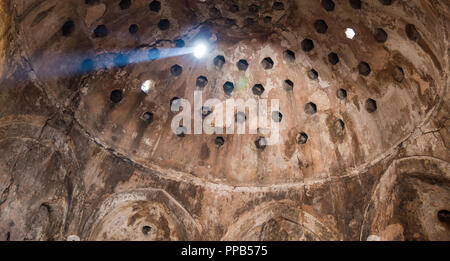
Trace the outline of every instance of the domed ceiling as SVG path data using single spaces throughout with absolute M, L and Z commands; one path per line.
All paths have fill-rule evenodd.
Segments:
M 89 0 L 45 1 L 11 0 L 1 4 L 0 77 L 0 144 L 0 240 L 66 240 L 71 234 L 85 240 L 326 240 L 449 240 L 450 217 L 450 123 L 448 86 L 450 5 L 444 1 L 318 0 L 243 1 L 225 0 Z M 270 134 L 259 129 L 254 133 L 193 134 L 187 128 L 195 122 L 181 124 L 185 133 L 174 133 L 172 124 L 178 113 L 171 110 L 173 103 L 182 99 L 192 104 L 190 113 L 206 120 L 216 115 L 217 106 L 206 109 L 194 102 L 195 93 L 224 106 L 230 99 L 246 101 L 278 101 L 279 109 L 268 113 L 267 120 L 279 129 L 279 142 L 267 144 Z M 235 125 L 250 126 L 255 119 L 248 108 L 236 112 Z M 198 60 L 192 53 L 200 42 L 208 45 L 206 56 Z M 225 131 L 227 122 L 214 127 Z

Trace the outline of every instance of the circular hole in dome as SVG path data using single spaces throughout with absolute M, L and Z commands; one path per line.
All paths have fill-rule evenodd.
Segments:
M 377 109 L 377 105 L 376 101 L 370 98 L 366 100 L 365 107 L 366 111 L 370 113 L 374 113 Z
M 328 28 L 328 27 L 327 23 L 323 20 L 318 20 L 314 23 L 314 27 L 317 32 L 321 34 L 325 34 L 327 32 Z
M 336 132 L 338 133 L 342 133 L 345 129 L 345 124 L 341 119 L 337 119 L 339 120 L 336 120 L 335 124 Z
M 269 57 L 267 57 L 263 59 L 261 63 L 264 70 L 269 70 L 273 68 L 274 64 L 273 60 Z
M 93 60 L 88 58 L 88 59 L 83 60 L 81 64 L 81 69 L 82 73 L 84 73 L 89 72 L 94 70 L 94 64 Z
M 151 90 L 153 84 L 154 86 L 154 82 L 150 80 L 146 80 L 141 86 L 141 91 L 145 93 L 146 94 L 148 94 Z
M 159 12 L 161 8 L 161 4 L 160 2 L 155 0 L 156 1 L 152 1 L 149 5 L 149 9 L 154 12 Z
M 99 0 L 85 0 L 85 4 L 90 5 L 94 5 L 99 4 Z
M 123 54 L 118 54 L 114 59 L 114 63 L 116 67 L 123 68 L 128 64 L 129 60 L 128 56 L 127 56 Z
M 235 19 L 227 18 L 225 20 L 225 25 L 229 27 L 232 27 L 230 26 L 236 25 L 236 21 Z
M 361 9 L 362 5 L 361 0 L 349 0 L 350 6 L 354 9 Z
M 234 4 L 233 4 L 229 6 L 229 11 L 233 13 L 239 12 L 240 9 L 238 5 Z
M 310 39 L 304 39 L 301 43 L 301 47 L 303 51 L 308 52 L 313 50 L 314 48 L 314 44 L 312 40 Z
M 328 57 L 328 61 L 333 65 L 334 65 L 338 64 L 340 60 L 338 55 L 335 53 L 333 52 L 329 54 Z
M 153 122 L 154 116 L 154 114 L 150 112 L 145 112 L 142 116 L 142 120 L 147 123 L 149 123 Z
M 273 10 L 280 11 L 284 10 L 284 3 L 282 2 L 277 1 L 275 2 L 274 3 L 272 7 Z
M 209 9 L 209 13 L 210 17 L 214 18 L 218 18 L 221 17 L 221 13 L 219 9 L 216 7 L 212 7 Z
M 215 138 L 215 145 L 219 147 L 223 146 L 225 142 L 225 139 L 223 137 L 219 136 Z
M 200 88 L 202 88 L 206 87 L 207 83 L 208 85 L 208 81 L 207 77 L 203 76 L 199 76 L 196 80 L 196 86 Z
M 392 5 L 393 4 L 395 0 L 379 0 L 380 3 L 384 5 Z
M 265 24 L 266 23 L 271 23 L 272 21 L 272 17 L 270 16 L 265 16 L 263 20 Z
M 346 28 L 345 33 L 346 37 L 349 39 L 354 39 L 354 38 L 356 35 L 356 33 L 354 29 L 350 28 Z
M 175 45 L 177 48 L 181 48 L 185 47 L 185 43 L 184 40 L 180 39 L 176 39 L 174 42 L 175 42 Z
M 120 9 L 122 10 L 129 9 L 131 5 L 131 0 L 121 0 L 119 4 Z
M 65 22 L 61 29 L 63 37 L 64 36 L 68 36 L 74 32 L 75 28 L 75 24 L 72 20 L 68 20 L 70 21 Z
M 333 11 L 334 11 L 335 7 L 335 3 L 331 0 L 322 0 L 322 6 L 325 10 L 330 12 Z
M 262 136 L 258 137 L 255 141 L 255 144 L 256 148 L 262 151 L 263 150 L 267 147 L 267 140 L 263 137 Z
M 153 229 L 149 226 L 143 226 L 142 228 L 142 232 L 144 235 L 148 235 L 151 231 Z
M 249 12 L 252 13 L 257 13 L 259 10 L 259 6 L 258 6 L 255 4 L 251 4 L 248 8 Z
M 173 65 L 170 70 L 171 74 L 176 77 L 176 76 L 180 76 L 181 75 L 183 70 L 181 66 L 176 64 L 177 65 Z
M 237 64 L 238 70 L 242 71 L 246 71 L 249 65 L 247 61 L 242 59 L 238 61 Z
M 361 62 L 358 66 L 358 70 L 361 75 L 365 76 L 369 76 L 371 72 L 371 69 L 369 64 L 365 62 Z
M 309 137 L 308 136 L 305 132 L 301 132 L 297 134 L 296 139 L 297 144 L 298 144 L 302 145 L 307 143 Z
M 168 30 L 170 27 L 170 23 L 168 19 L 161 19 L 158 23 L 158 28 L 162 31 Z
M 387 34 L 383 29 L 379 28 L 377 28 L 374 33 L 374 40 L 375 38 L 376 42 L 381 43 L 385 43 L 387 40 L 388 35 Z
M 115 89 L 117 90 L 113 90 L 110 94 L 110 100 L 114 103 L 116 104 L 123 100 L 123 94 L 121 90 Z
M 262 84 L 255 84 L 252 89 L 253 94 L 259 96 L 263 94 L 265 89 L 264 88 Z
M 179 137 L 184 138 L 186 136 L 187 132 L 187 128 L 184 126 L 180 126 L 175 130 L 175 134 Z
M 178 97 L 173 97 L 170 102 L 170 106 L 171 110 L 174 109 L 176 111 L 178 111 L 181 105 L 181 99 Z
M 398 66 L 394 66 L 392 73 L 392 75 L 395 81 L 399 82 L 400 84 L 404 79 L 404 72 L 402 68 Z
M 273 121 L 277 123 L 281 122 L 283 118 L 283 114 L 281 112 L 277 111 L 273 111 L 271 116 Z
M 205 56 L 208 52 L 208 45 L 202 42 L 200 42 L 196 44 L 192 53 L 195 58 L 200 59 L 204 58 Z
M 129 27 L 129 33 L 133 35 L 137 33 L 139 29 L 139 28 L 137 24 L 131 24 Z
M 317 71 L 315 69 L 311 69 L 307 74 L 309 79 L 313 80 L 317 80 L 319 75 Z
M 220 70 L 222 69 L 224 64 L 225 64 L 225 60 L 224 56 L 220 55 L 218 56 L 216 56 L 213 61 L 216 68 L 216 69 Z
M 342 89 L 338 89 L 336 94 L 338 99 L 339 99 L 343 100 L 347 98 L 347 92 L 346 90 L 341 88 Z
M 159 59 L 161 54 L 160 53 L 159 49 L 155 48 L 153 48 L 149 50 L 148 55 L 149 59 L 152 61 Z
M 244 22 L 246 26 L 253 24 L 255 21 L 253 18 L 249 17 L 247 18 L 246 18 Z
M 412 41 L 416 41 L 418 40 L 420 36 L 419 33 L 416 28 L 413 24 L 407 24 L 405 30 L 408 38 Z
M 283 83 L 283 88 L 287 91 L 292 91 L 294 87 L 294 83 L 290 80 L 285 80 Z
M 438 210 L 437 216 L 439 221 L 445 223 L 450 224 L 450 211 L 444 209 L 439 211 Z
M 234 84 L 231 82 L 226 82 L 223 86 L 224 93 L 227 95 L 231 95 L 232 91 L 233 93 L 234 88 Z
M 109 32 L 108 31 L 107 27 L 104 25 L 99 25 L 94 29 L 93 36 L 96 38 L 102 38 L 107 36 Z
M 246 116 L 244 112 L 237 112 L 235 116 L 235 121 L 240 124 L 243 124 L 246 120 Z
M 313 115 L 317 113 L 317 108 L 316 104 L 315 104 L 311 102 L 310 102 L 305 105 L 305 113 L 307 113 L 309 115 Z
M 209 116 L 213 112 L 211 107 L 207 106 L 202 106 L 201 111 L 202 118 L 204 119 Z
M 290 50 L 285 50 L 283 53 L 283 58 L 286 63 L 290 63 L 290 64 L 295 62 L 296 57 L 294 52 Z

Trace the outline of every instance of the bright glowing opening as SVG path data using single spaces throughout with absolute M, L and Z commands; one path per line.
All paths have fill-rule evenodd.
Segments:
M 144 82 L 141 87 L 142 92 L 146 93 L 147 94 L 149 93 L 152 87 L 152 81 L 150 80 L 148 80 Z
M 195 45 L 193 54 L 197 59 L 201 59 L 202 58 L 207 54 L 208 50 L 208 46 L 204 43 L 199 43 Z
M 354 29 L 350 28 L 347 28 L 345 32 L 346 36 L 348 39 L 353 39 L 356 35 L 356 31 L 355 33 Z

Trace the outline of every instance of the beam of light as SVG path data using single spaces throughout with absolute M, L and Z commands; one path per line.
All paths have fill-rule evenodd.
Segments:
M 184 47 L 182 48 L 153 48 L 149 50 L 145 51 L 140 50 L 135 52 L 131 57 L 130 63 L 134 64 L 158 60 L 191 54 L 195 51 L 193 47 Z
M 209 44 L 205 42 L 199 42 L 193 46 L 180 48 L 145 48 L 121 50 L 113 50 L 108 52 L 98 53 L 91 51 L 78 51 L 63 53 L 56 55 L 50 55 L 37 59 L 31 58 L 32 74 L 35 75 L 31 77 L 41 81 L 54 81 L 74 77 L 78 77 L 84 74 L 91 73 L 96 71 L 109 70 L 117 68 L 124 68 L 130 65 L 152 62 L 163 59 L 186 55 L 191 55 L 196 59 L 200 59 L 206 57 L 210 48 Z M 29 73 L 25 73 L 21 78 L 26 78 L 30 77 Z M 151 90 L 144 87 L 143 91 L 147 93 Z M 193 59 L 191 63 L 196 63 Z

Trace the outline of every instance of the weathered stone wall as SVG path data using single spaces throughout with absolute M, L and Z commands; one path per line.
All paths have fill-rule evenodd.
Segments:
M 78 235 L 83 240 L 365 240 L 372 234 L 383 240 L 450 240 L 450 170 L 449 46 L 450 6 L 444 1 L 316 0 L 251 1 L 107 0 L 2 0 L 0 7 L 0 240 L 65 240 L 70 235 Z M 192 100 L 195 90 L 203 90 L 203 99 L 280 99 L 281 142 L 259 150 L 254 144 L 259 135 L 221 135 L 224 145 L 215 144 L 217 135 L 175 135 L 169 127 L 175 114 L 170 111 L 171 100 L 176 97 Z M 176 47 L 189 46 L 202 37 L 215 40 L 214 48 L 204 60 L 194 60 L 191 55 L 165 57 Z M 155 84 L 148 96 L 139 89 L 147 79 Z M 356 36 L 350 40 L 344 33 L 347 27 L 355 30 Z M 230 93 L 223 85 L 232 82 L 235 88 Z M 258 83 L 264 87 L 263 93 L 253 91 Z M 307 140 L 299 141 L 300 133 L 307 134 Z M 144 113 L 151 113 L 150 120 L 143 118 Z M 197 84 L 199 76 L 206 85 Z

